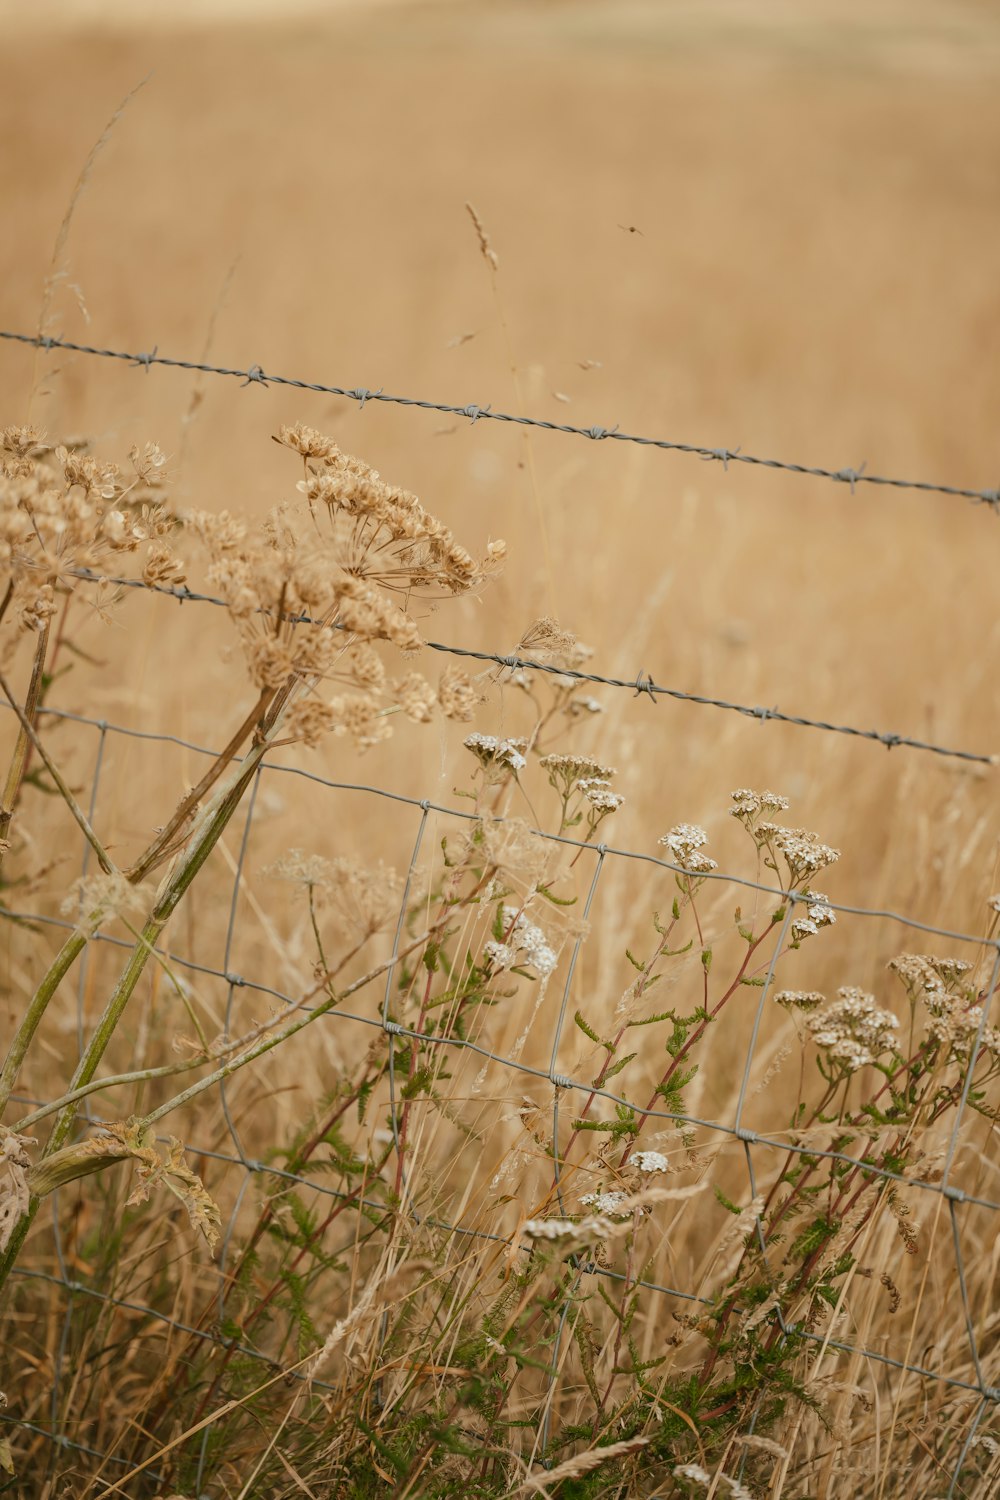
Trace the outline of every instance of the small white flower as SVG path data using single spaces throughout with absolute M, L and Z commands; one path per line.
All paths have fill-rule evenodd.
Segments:
M 596 1191 L 585 1195 L 580 1198 L 581 1205 L 593 1208 L 597 1214 L 615 1214 L 621 1211 L 621 1205 L 627 1201 L 627 1194 L 619 1190 Z
M 683 823 L 676 826 L 659 839 L 659 843 L 667 848 L 676 864 L 688 873 L 705 874 L 717 868 L 717 863 L 701 853 L 701 849 L 708 842 L 708 835 L 704 829 L 696 825 Z
M 665 1172 L 669 1170 L 669 1159 L 661 1153 L 654 1151 L 640 1151 L 632 1154 L 631 1159 L 632 1163 L 637 1166 L 639 1170 L 646 1173 Z
M 711 1475 L 699 1465 L 691 1463 L 675 1466 L 673 1473 L 675 1477 L 701 1484 L 707 1488 L 711 1481 Z

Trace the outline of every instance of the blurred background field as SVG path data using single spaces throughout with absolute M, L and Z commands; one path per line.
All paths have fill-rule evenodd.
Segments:
M 97 159 L 74 213 L 49 329 L 75 340 L 293 376 L 689 441 L 799 462 L 987 488 L 999 482 L 1000 286 L 997 279 L 1000 17 L 990 3 L 851 4 L 445 3 L 135 5 L 41 0 L 29 10 L 0 5 L 12 46 L 0 106 L 0 185 L 8 229 L 0 240 L 0 327 L 34 331 L 55 239 L 86 155 L 120 100 L 145 78 Z M 306 421 L 417 494 L 478 555 L 490 536 L 507 538 L 509 562 L 499 583 L 420 622 L 432 639 L 509 653 L 537 617 L 551 613 L 593 647 L 592 670 L 746 703 L 992 754 L 1000 751 L 996 688 L 998 515 L 961 499 L 828 481 L 404 409 L 103 361 L 1 344 L 0 423 L 33 418 L 54 437 L 86 433 L 98 455 L 121 460 L 132 443 L 161 443 L 179 504 L 262 514 L 294 487 L 295 464 L 269 439 L 282 422 Z M 602 835 L 617 846 L 653 854 L 659 834 L 682 819 L 705 824 L 723 869 L 749 874 L 743 835 L 725 815 L 732 787 L 769 786 L 793 799 L 791 818 L 844 851 L 823 886 L 837 902 L 896 909 L 933 924 L 978 932 L 1000 880 L 995 769 L 606 689 L 603 712 L 566 742 L 615 764 L 626 804 Z M 77 667 L 52 690 L 54 707 L 218 747 L 245 711 L 214 612 L 136 595 L 109 630 L 94 616 L 77 637 L 101 668 Z M 310 968 L 292 909 L 259 872 L 289 847 L 407 864 L 416 824 L 343 797 L 329 814 L 276 778 L 262 792 L 240 905 L 241 967 L 291 989 Z M 361 761 L 339 741 L 285 762 L 461 807 L 461 726 L 405 727 Z M 115 741 L 102 773 L 100 833 L 125 859 L 168 814 L 196 772 L 187 753 Z M 655 895 L 640 869 L 614 871 L 583 952 L 584 993 L 611 1006 L 623 987 L 621 939 L 646 930 Z M 884 962 L 911 942 L 891 926 L 847 920 L 820 953 L 799 955 L 796 983 L 885 989 Z M 182 918 L 192 953 L 219 964 L 236 834 L 213 902 Z M 330 1059 L 318 1048 L 293 1080 L 272 1072 L 268 1119 L 289 1126 Z M 8 928 L 5 1021 L 18 1014 L 36 963 L 27 937 Z M 490 734 L 518 729 L 517 693 L 493 683 L 475 726 Z M 706 1116 L 724 1115 L 737 1067 L 723 1052 L 698 1101 Z M 94 740 L 61 726 L 51 737 L 83 786 L 91 774 Z M 36 797 L 24 806 L 28 843 L 40 847 L 69 823 Z M 500 261 L 495 294 L 463 204 L 474 202 Z M 54 911 L 76 867 L 55 869 L 40 897 Z M 547 1062 L 548 1030 L 539 1022 L 525 1055 Z M 731 927 L 732 896 L 718 895 L 715 934 Z M 742 1058 L 748 1022 L 737 1023 L 731 1056 Z

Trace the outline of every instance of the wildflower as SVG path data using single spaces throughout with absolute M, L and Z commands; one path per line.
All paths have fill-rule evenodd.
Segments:
M 0 432 L 0 470 L 7 478 L 16 478 L 30 475 L 34 468 L 34 460 L 42 451 L 42 436 L 37 429 L 30 425 L 5 427 Z
M 604 765 L 591 756 L 576 754 L 549 754 L 540 758 L 539 765 L 546 770 L 550 783 L 554 789 L 566 795 L 582 780 L 596 780 L 607 783 L 616 775 L 615 769 Z
M 308 748 L 315 748 L 330 734 L 335 732 L 340 721 L 336 710 L 328 703 L 314 696 L 297 699 L 290 709 L 284 722 L 284 727 L 290 739 L 303 743 Z
M 904 953 L 891 960 L 887 966 L 901 979 L 912 1005 L 921 999 L 929 1014 L 924 1034 L 929 1041 L 944 1048 L 950 1061 L 966 1060 L 977 1035 L 984 1050 L 1000 1055 L 1000 1029 L 983 1025 L 983 1007 L 977 1000 L 975 990 L 962 982 L 974 966 L 965 960 Z
M 384 663 L 375 648 L 369 642 L 359 642 L 348 652 L 346 664 L 347 674 L 354 685 L 365 691 L 377 694 L 383 689 L 386 674 Z M 332 640 L 332 633 L 324 629 L 323 634 L 326 640 Z
M 788 1010 L 797 1010 L 805 1012 L 814 1011 L 820 1006 L 825 1003 L 826 997 L 822 992 L 794 990 L 785 989 L 778 992 L 774 995 L 775 1002 Z
M 69 894 L 64 898 L 60 908 L 63 915 L 75 916 L 82 912 L 92 912 L 98 908 L 125 918 L 145 914 L 150 898 L 148 890 L 144 887 L 128 881 L 123 873 L 116 871 L 82 876 L 74 882 Z
M 412 722 L 430 722 L 433 708 L 437 700 L 434 690 L 419 673 L 413 672 L 394 684 L 394 692 L 403 711 Z
M 472 719 L 474 709 L 483 697 L 475 688 L 469 675 L 456 666 L 449 666 L 440 676 L 438 688 L 438 701 L 445 717 L 454 721 L 468 722 Z
M 789 805 L 788 799 L 770 791 L 758 792 L 745 788 L 732 791 L 731 796 L 734 806 L 728 810 L 730 815 L 741 821 L 748 830 L 752 831 L 757 818 L 763 813 L 769 815 L 775 812 L 788 809 Z
M 498 772 L 513 771 L 515 774 L 526 766 L 527 740 L 515 738 L 504 739 L 476 732 L 466 738 L 464 745 L 476 756 L 485 772 Z
M 654 1151 L 639 1151 L 632 1154 L 630 1161 L 643 1173 L 667 1172 L 671 1169 L 668 1158 L 661 1153 Z
M 138 479 L 148 487 L 154 487 L 161 482 L 161 472 L 166 462 L 166 457 L 156 443 L 148 442 L 141 449 L 135 444 L 129 451 L 129 459 Z
M 333 699 L 330 705 L 335 721 L 333 733 L 337 736 L 351 735 L 358 750 L 365 750 L 391 736 L 391 726 L 371 698 L 355 696 L 342 696 Z
M 692 1463 L 674 1466 L 673 1473 L 675 1477 L 689 1480 L 707 1487 L 711 1482 L 711 1475 L 700 1465 Z
M 529 1219 L 522 1226 L 522 1233 L 532 1238 L 556 1239 L 575 1235 L 577 1228 L 577 1224 L 570 1220 L 546 1219 Z
M 616 1225 L 609 1219 L 600 1215 L 576 1221 L 565 1219 L 528 1219 L 521 1227 L 521 1233 L 533 1239 L 547 1239 L 551 1240 L 564 1239 L 575 1241 L 592 1241 L 606 1238 L 615 1231 Z
M 335 459 L 340 456 L 340 449 L 334 440 L 301 423 L 290 425 L 282 425 L 274 440 L 298 452 L 304 458 Z
M 802 894 L 807 903 L 804 915 L 795 917 L 791 923 L 792 947 L 797 947 L 805 937 L 816 935 L 822 928 L 836 924 L 836 915 L 830 907 L 826 896 L 816 892 L 804 891 Z
M 953 989 L 973 967 L 969 961 L 953 958 L 939 958 L 927 955 L 901 954 L 889 961 L 887 967 L 901 979 L 911 999 L 926 996 L 936 997 L 944 989 Z
M 895 1015 L 876 1006 L 873 996 L 855 987 L 842 987 L 838 990 L 839 1000 L 832 1002 L 822 1011 L 808 1017 L 807 1026 L 814 1042 L 847 1071 L 852 1073 L 875 1062 L 878 1056 L 894 1050 L 899 1022 Z
M 754 835 L 759 847 L 767 846 L 770 850 L 781 852 L 788 868 L 789 886 L 793 888 L 808 879 L 840 858 L 840 851 L 823 844 L 815 833 L 800 829 L 791 829 L 769 822 L 758 824 Z M 773 868 L 777 868 L 773 860 L 769 859 L 765 861 Z
M 149 547 L 141 574 L 143 582 L 148 586 L 167 586 L 174 587 L 183 584 L 185 580 L 184 568 L 170 547 L 162 543 L 155 543 Z
M 582 793 L 592 808 L 603 816 L 618 810 L 625 800 L 623 796 L 612 791 L 608 781 L 597 777 L 588 777 L 577 781 L 573 789 Z
M 20 623 L 23 630 L 40 632 L 44 629 L 48 621 L 57 611 L 52 584 L 44 583 L 20 600 Z
M 565 712 L 571 717 L 580 717 L 584 715 L 594 715 L 604 711 L 604 705 L 591 696 L 573 696 L 566 705 Z
M 490 961 L 493 968 L 499 971 L 513 967 L 517 961 L 517 952 L 514 947 L 490 939 L 484 946 L 484 954 Z
M 506 936 L 503 942 L 493 940 L 484 945 L 484 952 L 495 969 L 500 970 L 530 965 L 543 978 L 548 977 L 556 967 L 558 960 L 556 953 L 549 945 L 541 928 L 530 921 L 525 914 L 510 906 L 504 906 L 502 914 L 502 924 Z
M 708 836 L 704 829 L 696 825 L 683 823 L 676 826 L 658 840 L 660 844 L 666 846 L 674 862 L 682 868 L 686 873 L 704 875 L 717 868 L 717 863 L 700 852 L 702 848 L 707 842 Z
M 396 872 L 379 861 L 369 869 L 344 856 L 330 859 L 315 855 L 309 857 L 297 848 L 262 871 L 265 876 L 294 884 L 306 892 L 324 913 L 328 914 L 342 931 L 356 938 L 367 938 L 378 932 L 397 916 L 403 885 Z
M 590 1193 L 581 1197 L 580 1202 L 583 1206 L 593 1208 L 597 1214 L 606 1215 L 614 1215 L 620 1212 L 622 1205 L 628 1202 L 628 1196 L 625 1192 L 618 1190 L 609 1190 Z

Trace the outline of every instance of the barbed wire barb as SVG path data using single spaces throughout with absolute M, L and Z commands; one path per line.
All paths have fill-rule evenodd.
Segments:
M 280 385 L 357 401 L 361 410 L 369 400 L 469 418 L 473 422 L 484 419 L 594 440 L 610 440 L 692 455 L 705 461 L 721 463 L 726 473 L 731 462 L 849 485 L 852 496 L 861 484 L 968 499 L 1000 514 L 1000 489 L 984 489 L 866 472 L 866 466 L 833 468 L 771 458 L 743 452 L 741 447 L 713 446 L 620 431 L 619 424 L 583 426 L 493 410 L 489 404 L 444 402 L 388 393 L 359 386 L 349 387 L 265 373 L 258 363 L 244 370 L 200 361 L 159 355 L 155 344 L 150 352 L 139 354 L 87 345 L 60 337 L 0 330 L 0 339 L 49 350 L 59 348 L 86 356 L 124 361 L 147 372 L 152 365 L 240 379 L 241 384 Z

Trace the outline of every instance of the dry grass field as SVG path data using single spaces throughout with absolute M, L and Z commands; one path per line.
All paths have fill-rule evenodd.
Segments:
M 702 1043 L 691 1030 L 727 990 L 776 901 L 608 855 L 582 926 L 596 856 L 563 851 L 540 870 L 531 841 L 462 849 L 462 824 L 428 815 L 404 947 L 455 897 L 455 927 L 435 940 L 455 971 L 406 972 L 390 1013 L 417 1032 L 439 1012 L 481 1051 L 392 1043 L 410 1092 L 392 1138 L 383 1029 L 330 1017 L 165 1119 L 221 1210 L 223 1239 L 212 1255 L 161 1184 L 136 1208 L 122 1166 L 65 1183 L 35 1219 L 10 1278 L 0 1371 L 13 1473 L 0 1492 L 38 1496 L 445 1495 L 875 1497 L 995 1494 L 1000 1429 L 979 1385 L 998 1385 L 995 1213 L 827 1164 L 793 1211 L 827 1227 L 796 1262 L 755 1260 L 754 1215 L 794 1158 L 711 1130 L 738 1121 L 792 1145 L 807 1118 L 825 1148 L 998 1199 L 994 1057 L 987 1047 L 964 1103 L 965 1054 L 949 1040 L 900 1082 L 870 1067 L 823 1082 L 805 1020 L 740 987 Z M 0 328 L 34 332 L 50 279 L 46 330 L 84 344 L 177 357 L 655 436 L 820 466 L 989 488 L 997 483 L 1000 22 L 989 4 L 388 4 L 153 11 L 48 2 L 15 17 L 1 109 Z M 230 511 L 258 522 L 295 495 L 302 459 L 271 441 L 282 425 L 307 423 L 420 499 L 477 559 L 502 536 L 503 573 L 461 597 L 411 605 L 425 639 L 507 654 L 547 615 L 592 648 L 586 670 L 992 755 L 1000 750 L 996 705 L 998 515 L 961 498 L 858 485 L 424 411 L 0 343 L 0 425 L 26 423 L 125 466 L 130 446 L 159 443 L 176 510 Z M 623 803 L 595 837 L 649 857 L 677 824 L 701 825 L 721 871 L 802 891 L 785 863 L 770 872 L 728 810 L 733 788 L 770 788 L 792 801 L 787 818 L 842 853 L 816 881 L 831 901 L 986 937 L 1000 880 L 995 768 L 608 687 L 598 713 L 556 714 L 541 747 L 613 766 Z M 182 964 L 150 967 L 117 1029 L 100 1074 L 163 1068 L 220 1035 L 245 1036 L 335 964 L 316 949 L 302 892 L 268 872 L 292 851 L 358 863 L 389 915 L 356 961 L 349 925 L 322 929 L 350 981 L 388 959 L 400 890 L 379 863 L 406 875 L 421 810 L 270 770 L 261 776 L 247 836 L 241 807 L 160 942 Z M 136 591 L 110 617 L 78 589 L 47 705 L 172 742 L 106 735 L 92 822 L 115 865 L 128 867 L 206 764 L 185 744 L 221 749 L 255 700 L 228 612 Z M 267 763 L 559 832 L 559 803 L 537 763 L 482 790 L 466 735 L 533 736 L 533 702 L 500 670 L 482 674 L 474 721 L 391 719 L 394 736 L 360 754 L 348 737 L 275 748 Z M 0 1037 L 12 1038 L 64 934 L 50 925 L 81 869 L 83 840 L 35 757 L 16 809 L 4 878 L 2 925 Z M 853 985 L 916 1026 L 888 960 L 905 951 L 986 961 L 971 979 L 988 995 L 992 949 L 920 934 L 887 917 L 844 914 L 775 965 L 775 986 L 828 993 Z M 677 948 L 648 1011 L 695 1018 L 646 1028 L 609 1089 L 643 1109 L 671 1057 L 700 1041 L 700 1071 L 660 1105 L 708 1122 L 689 1135 L 662 1118 L 630 1136 L 608 1099 L 587 1108 L 606 1130 L 567 1143 L 587 1094 L 552 1088 L 549 1070 L 589 1083 L 617 1054 L 607 1042 L 645 991 L 624 951 L 648 958 L 677 899 Z M 3 1121 L 63 1095 L 126 952 L 97 941 L 46 1010 Z M 542 928 L 560 963 L 512 975 L 482 967 L 493 911 L 477 901 L 504 888 Z M 524 1238 L 523 1222 L 578 1215 L 582 1188 L 650 1193 L 601 1243 Z M 41 717 L 41 739 L 83 806 L 93 785 L 98 730 Z M 87 1103 L 91 1123 L 146 1116 L 186 1084 L 168 1077 L 130 1083 Z M 5 627 L 2 669 L 24 702 L 34 639 Z M 52 252 L 86 156 L 121 100 L 140 82 L 78 194 L 55 265 Z M 417 667 L 435 685 L 448 660 L 384 647 L 390 679 Z M 204 546 L 180 540 L 189 587 L 213 593 Z M 284 1375 L 336 1333 L 311 1394 Z M 242 1155 L 348 1195 L 328 1198 L 242 1166 Z M 375 1023 L 388 993 L 383 972 L 346 1007 Z M 634 1145 L 669 1160 L 673 1182 L 628 1166 Z M 577 1151 L 562 1200 L 553 1189 L 553 1092 L 557 1152 Z M 309 1141 L 335 1096 L 347 1111 L 318 1154 Z M 492 276 L 464 204 L 474 203 L 500 264 Z M 641 1278 L 709 1299 L 700 1306 L 634 1287 Z M 465 1016 L 467 972 L 496 1001 Z M 4 774 L 18 731 L 11 713 L 0 726 Z M 474 1242 L 434 1228 L 442 1220 L 500 1238 Z M 814 1337 L 778 1336 L 774 1306 Z M 902 1375 L 874 1353 L 943 1378 Z

